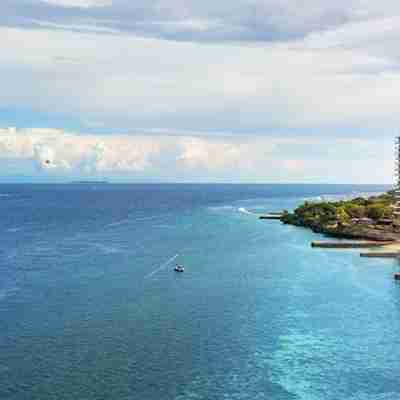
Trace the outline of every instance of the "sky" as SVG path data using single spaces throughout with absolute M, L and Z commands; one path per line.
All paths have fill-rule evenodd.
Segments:
M 68 181 L 72 179 L 106 178 L 112 181 L 145 182 L 218 182 L 392 183 L 394 170 L 393 141 L 400 128 L 400 47 L 400 2 L 392 0 L 337 0 L 333 2 L 325 0 L 213 0 L 1 0 L 0 5 L 0 128 L 0 181 Z

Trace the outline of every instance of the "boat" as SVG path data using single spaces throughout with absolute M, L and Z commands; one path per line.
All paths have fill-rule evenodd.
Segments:
M 184 272 L 184 266 L 179 264 L 177 264 L 174 269 L 175 272 Z

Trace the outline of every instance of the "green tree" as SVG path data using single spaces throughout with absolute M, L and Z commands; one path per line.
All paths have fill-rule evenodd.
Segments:
M 347 203 L 345 207 L 345 210 L 348 215 L 352 218 L 360 218 L 365 217 L 366 213 L 366 207 L 362 206 L 362 205 L 350 203 Z
M 349 223 L 351 218 L 350 217 L 349 215 L 346 211 L 344 207 L 339 207 L 336 214 L 338 222 L 342 223 Z
M 366 212 L 368 217 L 374 220 L 378 220 L 385 217 L 389 217 L 391 214 L 391 209 L 383 204 L 377 203 L 367 206 Z

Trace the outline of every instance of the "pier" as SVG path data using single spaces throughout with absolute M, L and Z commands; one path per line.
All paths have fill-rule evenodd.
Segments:
M 282 216 L 282 214 L 264 214 L 259 216 L 259 219 L 274 220 L 280 220 Z
M 323 248 L 333 248 L 337 249 L 356 248 L 361 248 L 380 247 L 394 243 L 391 241 L 314 241 L 310 243 L 312 247 Z
M 369 252 L 365 252 L 361 253 L 360 254 L 361 257 L 374 258 L 399 258 L 400 256 L 400 252 L 388 251 L 373 251 Z

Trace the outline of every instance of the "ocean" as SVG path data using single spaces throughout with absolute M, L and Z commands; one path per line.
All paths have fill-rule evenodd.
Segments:
M 260 213 L 293 208 L 305 200 L 332 199 L 386 191 L 386 186 L 316 185 L 128 185 L 87 183 L 59 185 L 0 185 L 0 400 L 90 399 L 175 400 L 269 399 L 274 400 L 388 400 L 400 398 L 400 286 L 391 276 L 400 268 L 395 260 L 361 259 L 358 250 L 334 250 L 312 249 L 309 242 L 324 238 L 305 229 L 257 219 Z M 174 273 L 175 262 L 184 263 L 185 273 Z

